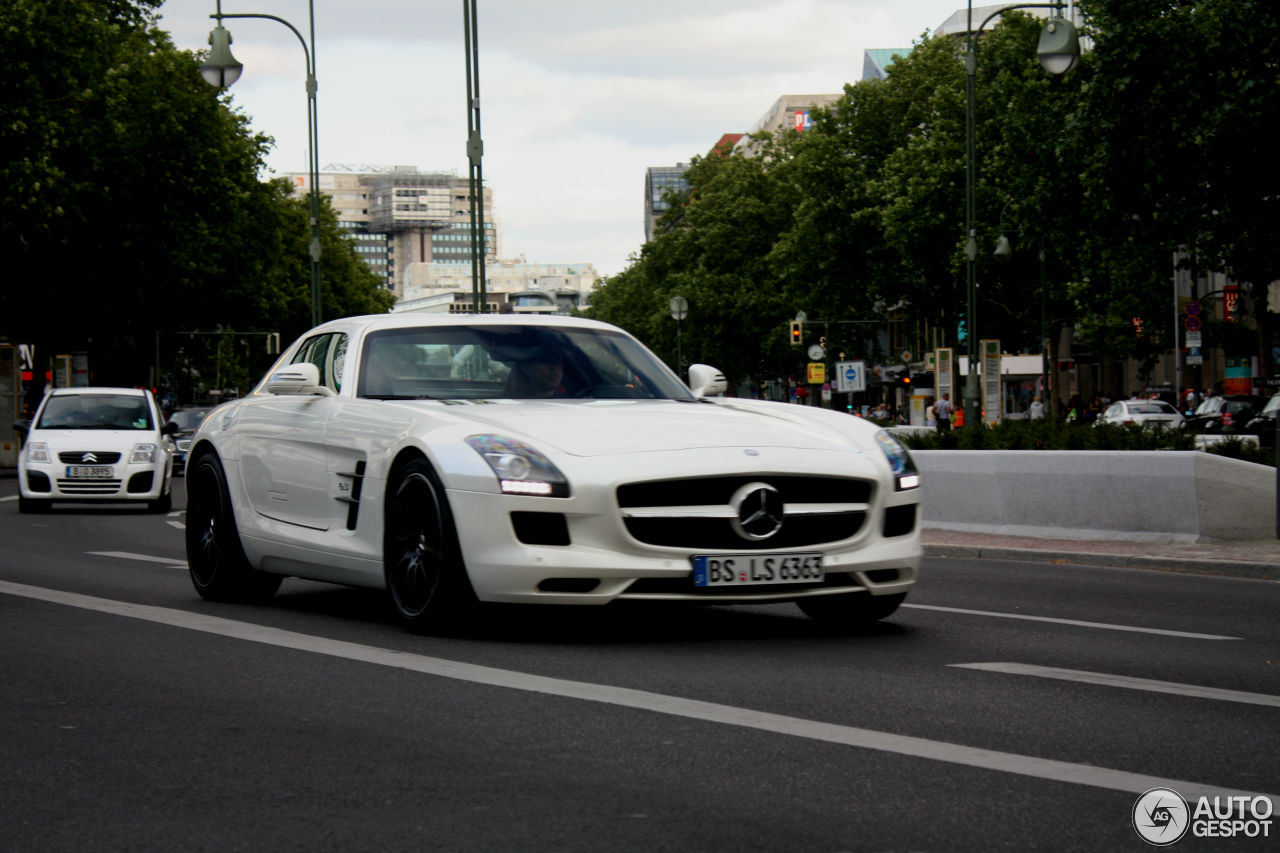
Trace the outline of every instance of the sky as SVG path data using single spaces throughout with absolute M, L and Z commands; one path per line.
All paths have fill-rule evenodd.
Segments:
M 683 163 L 708 151 L 723 134 L 746 132 L 785 94 L 838 93 L 861 77 L 864 49 L 908 47 L 965 5 L 957 0 L 476 0 L 483 178 L 494 194 L 494 215 L 501 225 L 501 257 L 542 264 L 591 263 L 602 276 L 618 274 L 640 250 L 644 237 L 645 168 Z M 314 0 L 319 164 L 326 166 L 410 166 L 468 176 L 464 0 Z M 274 137 L 276 144 L 266 160 L 271 174 L 307 171 L 306 57 L 297 36 L 275 20 L 223 19 L 244 73 L 231 89 L 233 105 L 250 118 L 253 130 Z M 158 21 L 180 49 L 205 50 L 218 2 L 224 13 L 270 14 L 286 20 L 308 38 L 308 0 L 165 0 Z

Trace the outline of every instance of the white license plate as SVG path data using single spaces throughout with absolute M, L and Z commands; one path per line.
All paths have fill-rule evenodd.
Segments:
M 98 478 L 110 478 L 113 474 L 113 468 L 110 466 L 68 466 L 66 476 L 73 479 Z
M 694 585 L 700 587 L 712 587 L 821 582 L 824 576 L 821 553 L 798 553 L 790 554 L 751 555 L 745 554 L 719 555 L 700 555 L 692 558 Z

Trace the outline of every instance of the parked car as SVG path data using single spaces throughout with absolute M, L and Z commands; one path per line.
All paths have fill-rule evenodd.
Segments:
M 150 390 L 131 388 L 81 387 L 55 389 L 45 396 L 30 423 L 16 422 L 14 426 L 25 433 L 25 442 L 18 456 L 19 512 L 47 512 L 54 502 L 145 502 L 150 511 L 165 512 L 171 507 L 171 485 L 174 445 L 171 436 L 178 427 L 165 421 Z
M 1257 437 L 1260 446 L 1274 448 L 1276 444 L 1277 419 L 1280 415 L 1280 392 L 1269 399 L 1258 414 L 1246 423 L 1243 432 Z
M 608 323 L 553 315 L 451 315 L 403 313 L 339 319 L 316 327 L 290 346 L 251 395 L 222 406 L 202 423 L 192 441 L 187 473 L 186 549 L 191 579 L 201 597 L 226 601 L 271 597 L 285 575 L 386 590 L 395 615 L 413 630 L 453 629 L 466 623 L 479 602 L 600 605 L 619 600 L 731 604 L 795 601 L 809 617 L 846 626 L 886 617 L 898 607 L 915 581 L 920 558 L 918 473 L 906 448 L 872 422 L 826 409 L 723 396 L 725 377 L 712 366 L 693 365 L 688 387 L 639 341 Z
M 1106 424 L 1162 429 L 1177 429 L 1182 426 L 1183 416 L 1170 404 L 1161 400 L 1150 400 L 1133 399 L 1114 402 L 1094 421 L 1095 425 Z
M 1183 431 L 1204 435 L 1234 435 L 1243 434 L 1245 425 L 1262 409 L 1266 402 L 1266 397 L 1252 395 L 1219 395 L 1206 398 L 1197 408 L 1193 416 L 1184 420 Z
M 191 439 L 204 417 L 211 411 L 214 407 L 200 407 L 196 408 L 181 408 L 173 410 L 168 418 L 179 426 L 173 437 L 175 443 L 174 466 L 174 474 L 182 474 L 185 470 L 186 458 L 190 447 Z

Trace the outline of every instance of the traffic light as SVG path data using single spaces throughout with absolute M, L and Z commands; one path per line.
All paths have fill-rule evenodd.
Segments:
M 800 345 L 803 340 L 803 324 L 798 321 L 790 321 L 790 331 L 789 340 L 792 345 Z

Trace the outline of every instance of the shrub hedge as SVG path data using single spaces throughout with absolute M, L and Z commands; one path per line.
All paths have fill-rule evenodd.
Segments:
M 904 433 L 899 436 L 910 449 L 933 450 L 1172 450 L 1197 450 L 1194 435 L 1174 431 L 1145 429 L 1140 426 L 1100 425 L 1080 425 L 1046 420 L 1038 421 L 1004 421 L 994 426 L 985 425 L 977 429 L 963 428 L 940 432 L 925 430 Z M 1236 438 L 1229 438 L 1207 446 L 1207 452 L 1274 467 L 1277 462 L 1275 449 L 1259 447 Z

